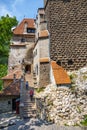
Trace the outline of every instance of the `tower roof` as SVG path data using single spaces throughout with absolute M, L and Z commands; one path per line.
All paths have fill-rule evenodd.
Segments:
M 25 24 L 27 24 L 27 28 L 30 28 L 35 29 L 34 20 L 35 19 L 30 19 L 27 18 L 23 19 L 21 23 L 13 30 L 13 34 L 23 34 L 24 32 L 24 28 Z
M 55 81 L 57 85 L 60 84 L 71 84 L 71 82 L 69 77 L 67 73 L 61 66 L 57 65 L 58 64 L 54 61 L 51 61 L 51 64 L 52 68 Z

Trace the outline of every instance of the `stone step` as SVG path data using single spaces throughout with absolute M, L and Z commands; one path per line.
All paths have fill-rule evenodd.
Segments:
M 26 114 L 22 117 L 27 118 L 29 117 L 30 118 L 36 118 L 36 114 Z
M 30 107 L 26 108 L 25 106 L 24 111 L 26 111 L 37 110 L 34 108 L 28 108 Z

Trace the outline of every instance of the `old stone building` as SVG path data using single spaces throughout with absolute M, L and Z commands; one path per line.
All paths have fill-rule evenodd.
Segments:
M 86 65 L 87 63 L 87 1 L 85 0 L 44 0 L 45 8 L 45 17 L 47 21 L 48 29 L 50 36 L 50 58 L 55 61 L 56 61 L 57 64 L 60 65 L 67 70 L 76 70 Z
M 38 10 L 38 14 L 36 20 L 36 36 L 34 51 L 33 50 L 34 57 L 33 61 L 34 71 L 36 74 L 37 82 L 37 86 L 39 86 L 43 87 L 49 84 L 50 80 L 50 68 L 49 70 L 50 66 L 49 61 L 50 61 L 49 52 L 49 34 L 47 28 L 47 22 L 45 20 L 45 13 L 43 8 L 39 8 Z
M 27 71 L 31 72 L 32 67 L 33 55 L 33 50 L 35 38 L 35 30 L 34 19 L 23 19 L 23 21 L 15 28 L 13 28 L 13 35 L 10 46 L 9 61 L 8 63 L 9 71 L 13 69 L 14 71 L 15 67 L 17 70 L 18 66 L 20 70 L 22 66 L 22 70 L 23 68 L 26 72 Z M 23 66 L 20 65 L 22 65 L 23 62 L 24 67 L 24 69 Z

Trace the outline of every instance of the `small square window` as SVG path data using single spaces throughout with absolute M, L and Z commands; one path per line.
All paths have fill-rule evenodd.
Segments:
M 8 105 L 12 104 L 11 103 L 11 101 L 8 101 Z
M 61 65 L 61 61 L 59 60 L 58 59 L 57 63 L 60 67 Z
M 22 37 L 21 42 L 25 42 L 25 39 L 23 38 Z
M 27 28 L 27 33 L 35 33 L 35 29 Z
M 72 59 L 68 60 L 68 65 L 72 65 L 73 63 Z

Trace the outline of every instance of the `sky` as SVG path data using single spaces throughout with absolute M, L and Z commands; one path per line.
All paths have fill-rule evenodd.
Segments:
M 20 21 L 24 18 L 36 18 L 36 16 L 38 8 L 44 7 L 43 6 L 43 0 L 0 0 L 0 18 L 2 16 L 6 16 L 6 14 L 7 14 L 12 17 L 15 16 L 16 16 L 17 20 Z

